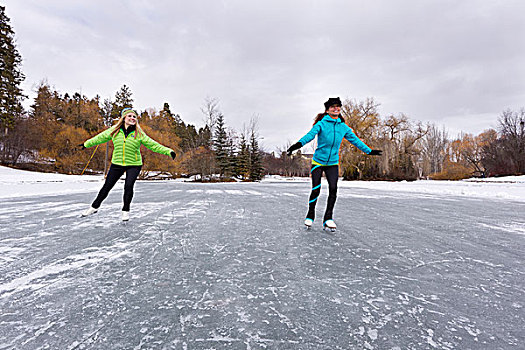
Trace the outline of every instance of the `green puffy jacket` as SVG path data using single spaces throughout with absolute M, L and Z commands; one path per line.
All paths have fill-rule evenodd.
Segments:
M 125 166 L 135 166 L 142 165 L 142 157 L 140 151 L 141 144 L 153 151 L 160 154 L 169 155 L 173 150 L 160 144 L 149 137 L 142 131 L 142 135 L 135 138 L 136 131 L 130 132 L 127 137 L 122 129 L 112 136 L 111 133 L 114 129 L 114 126 L 89 139 L 83 143 L 86 148 L 111 141 L 113 142 L 114 148 L 111 161 L 113 164 Z

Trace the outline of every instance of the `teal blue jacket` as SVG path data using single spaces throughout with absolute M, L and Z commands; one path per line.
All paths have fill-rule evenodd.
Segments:
M 358 138 L 349 126 L 342 122 L 340 118 L 336 119 L 331 118 L 329 115 L 325 115 L 320 121 L 316 123 L 308 133 L 299 140 L 302 145 L 303 146 L 312 141 L 317 134 L 317 147 L 313 156 L 313 160 L 320 164 L 326 165 L 339 164 L 339 149 L 343 138 L 347 139 L 352 144 L 365 153 L 368 154 L 372 151 L 365 143 Z

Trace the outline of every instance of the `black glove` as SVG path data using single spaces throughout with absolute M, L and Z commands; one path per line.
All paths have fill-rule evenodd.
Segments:
M 302 146 L 303 145 L 299 142 L 296 143 L 289 147 L 289 149 L 287 151 L 287 155 L 290 156 L 291 156 L 293 151 L 300 149 Z
M 83 143 L 81 144 L 80 144 L 77 146 L 79 150 L 83 150 L 86 149 L 86 148 Z
M 375 155 L 379 156 L 382 155 L 382 150 L 370 150 L 372 151 L 368 154 L 371 155 Z
M 176 154 L 173 150 L 172 152 L 171 150 L 170 155 L 172 158 L 174 160 L 176 156 Z

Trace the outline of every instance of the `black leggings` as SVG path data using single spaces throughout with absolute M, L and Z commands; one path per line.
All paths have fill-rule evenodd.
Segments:
M 321 179 L 323 170 L 327 179 L 329 188 L 329 194 L 325 213 L 323 223 L 328 220 L 333 218 L 333 211 L 337 196 L 337 185 L 339 174 L 338 165 L 325 166 L 313 165 L 311 170 L 312 182 L 312 191 L 309 200 L 309 208 L 307 218 L 315 219 L 315 210 L 321 189 Z
M 124 197 L 123 195 L 124 204 L 122 210 L 125 211 L 129 211 L 131 202 L 133 197 L 133 190 L 135 182 L 141 170 L 141 166 L 123 166 L 112 164 L 111 165 L 104 184 L 98 195 L 92 204 L 92 208 L 98 209 L 113 187 L 123 174 L 126 173 L 124 189 Z

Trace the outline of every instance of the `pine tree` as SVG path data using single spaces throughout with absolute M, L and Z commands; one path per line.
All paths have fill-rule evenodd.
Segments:
M 262 159 L 254 129 L 252 130 L 250 138 L 250 180 L 254 181 L 258 181 L 262 179 L 263 174 Z
M 112 115 L 114 107 L 114 103 L 109 99 L 104 99 L 104 100 L 101 107 L 100 108 L 100 112 L 103 119 L 103 122 L 106 127 L 110 126 L 112 122 Z
M 174 114 L 170 109 L 169 103 L 165 102 L 163 106 L 163 108 L 161 112 L 161 116 L 165 118 L 174 126 L 183 123 L 181 118 L 179 114 Z
M 63 98 L 59 98 L 60 121 L 65 124 L 84 129 L 90 132 L 94 132 L 100 129 L 104 124 L 103 116 L 99 106 L 99 97 L 97 96 L 93 99 L 89 99 L 85 96 L 80 94 L 79 92 L 75 92 L 71 97 L 66 93 Z
M 245 134 L 242 132 L 239 147 L 239 151 L 237 157 L 237 167 L 236 171 L 238 175 L 245 179 L 249 178 L 250 170 L 250 153 Z
M 232 131 L 228 136 L 228 158 L 229 172 L 232 176 L 236 177 L 239 175 L 237 171 L 238 168 L 237 163 L 238 160 L 236 154 L 236 146 L 234 141 L 235 137 L 235 136 Z
M 161 112 L 161 116 L 163 116 L 165 118 L 169 119 L 173 117 L 173 114 L 170 109 L 169 103 L 165 102 L 163 106 L 163 108 Z
M 10 20 L 5 13 L 5 7 L 0 5 L 0 46 L 1 50 L 0 61 L 0 127 L 7 133 L 8 129 L 14 127 L 15 120 L 23 113 L 22 101 L 25 97 L 22 92 L 20 85 L 25 78 L 20 68 L 21 64 L 21 57 L 15 45 L 14 32 L 10 25 Z
M 213 140 L 211 129 L 209 125 L 205 125 L 203 128 L 199 128 L 197 135 L 196 146 L 199 147 L 203 147 L 208 150 L 211 150 L 212 146 Z
M 219 169 L 221 178 L 224 176 L 230 175 L 230 170 L 229 147 L 228 137 L 226 131 L 224 123 L 224 116 L 220 112 L 217 117 L 215 128 L 215 133 L 213 141 L 213 149 L 215 153 L 216 163 Z
M 114 107 L 112 111 L 112 119 L 116 119 L 120 118 L 120 114 L 123 108 L 133 108 L 133 103 L 134 101 L 132 97 L 132 93 L 129 87 L 125 83 L 117 93 L 116 92 L 115 98 Z

